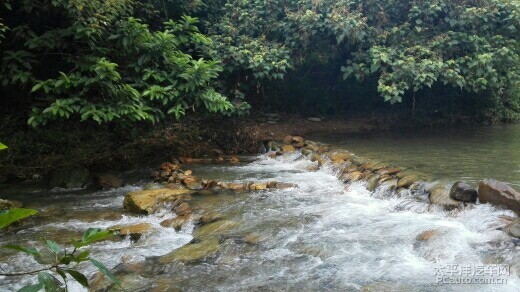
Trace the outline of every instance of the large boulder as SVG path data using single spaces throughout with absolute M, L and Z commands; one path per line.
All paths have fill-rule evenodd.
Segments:
M 477 198 L 477 191 L 471 187 L 471 186 L 466 183 L 460 181 L 458 182 L 457 182 L 451 187 L 450 192 L 450 197 L 455 200 L 464 202 L 468 202 L 475 203 Z
M 168 202 L 172 202 L 183 197 L 182 196 L 191 192 L 186 189 L 160 189 L 146 190 L 128 193 L 125 197 L 124 202 L 124 208 L 132 212 L 149 214 L 152 213 L 159 208 L 161 204 Z
M 478 190 L 478 197 L 481 203 L 488 203 L 499 206 L 503 206 L 519 214 L 520 214 L 520 192 L 514 189 L 505 183 L 492 179 L 485 179 L 480 182 Z
M 57 187 L 70 189 L 75 188 L 81 188 L 85 187 L 88 183 L 90 178 L 90 173 L 88 169 L 82 166 L 70 166 L 66 167 L 60 168 L 53 172 L 49 184 L 50 187 L 53 188 Z

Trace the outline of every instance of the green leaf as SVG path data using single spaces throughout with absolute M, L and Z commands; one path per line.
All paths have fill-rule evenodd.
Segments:
M 42 88 L 43 87 L 43 83 L 38 83 L 32 87 L 31 92 L 31 93 L 36 91 Z
M 31 247 L 32 248 L 27 248 L 17 245 L 7 244 L 9 245 L 4 245 L 3 248 L 10 249 L 22 252 L 35 256 L 39 256 L 40 254 L 40 252 L 38 250 L 38 249 Z
M 2 143 L 0 143 L 0 150 L 3 150 L 9 148 L 7 146 Z
M 65 269 L 64 271 L 74 278 L 74 279 L 84 287 L 87 288 L 89 287 L 88 280 L 85 275 L 75 270 L 69 269 Z
M 37 211 L 32 209 L 18 208 L 14 208 L 0 214 L 0 229 L 4 228 L 12 224 L 13 223 L 38 213 Z
M 91 258 L 90 260 L 94 266 L 96 266 L 101 273 L 102 273 L 113 282 L 117 284 L 119 286 L 121 286 L 120 282 L 104 265 L 100 262 L 96 260 Z
M 38 283 L 33 285 L 28 285 L 24 287 L 17 291 L 20 292 L 36 292 L 41 290 L 44 286 L 42 283 Z
M 97 228 L 88 228 L 83 235 L 82 240 L 82 242 L 87 244 L 98 241 L 103 240 L 113 235 L 113 231 L 109 230 L 105 230 Z
M 61 249 L 60 245 L 55 242 L 51 240 L 45 240 L 45 243 L 48 248 L 54 253 L 56 254 L 60 253 Z
M 45 272 L 40 272 L 38 275 L 38 279 L 39 283 L 43 284 L 45 291 L 60 291 L 58 283 L 60 283 L 59 280 L 49 273 Z

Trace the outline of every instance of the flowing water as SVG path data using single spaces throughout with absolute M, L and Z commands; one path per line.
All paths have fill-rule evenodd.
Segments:
M 41 237 L 53 238 L 63 244 L 89 227 L 107 227 L 118 224 L 152 223 L 154 229 L 135 242 L 128 238 L 97 243 L 92 248 L 93 255 L 111 268 L 123 262 L 146 262 L 143 266 L 129 274 L 118 274 L 129 291 L 275 291 L 284 290 L 391 291 L 519 291 L 520 249 L 518 242 L 499 230 L 501 216 L 515 216 L 512 212 L 485 205 L 477 205 L 450 212 L 429 206 L 424 197 L 398 196 L 383 189 L 370 193 L 361 182 L 345 186 L 337 177 L 337 171 L 331 166 L 326 166 L 315 172 L 306 171 L 312 162 L 296 153 L 272 159 L 264 155 L 256 157 L 254 162 L 233 166 L 218 165 L 193 167 L 194 173 L 199 177 L 239 181 L 279 181 L 298 184 L 298 188 L 197 197 L 192 203 L 194 208 L 203 208 L 223 214 L 228 221 L 235 222 L 234 228 L 220 238 L 220 248 L 217 254 L 198 263 L 184 264 L 176 262 L 162 265 L 157 259 L 192 240 L 193 225 L 189 224 L 179 231 L 159 226 L 159 222 L 172 216 L 167 211 L 149 216 L 137 216 L 126 213 L 122 207 L 124 193 L 141 189 L 146 182 L 136 180 L 121 189 L 93 192 L 87 191 L 65 192 L 31 191 L 29 187 L 11 191 L 7 198 L 16 198 L 41 211 L 41 215 L 15 234 L 1 235 L 0 244 L 13 243 L 38 245 Z M 460 268 L 508 267 L 508 275 L 501 276 L 507 283 L 479 285 L 442 285 L 436 282 L 440 273 L 455 264 Z M 5 271 L 20 271 L 39 268 L 39 264 L 27 256 L 0 249 L 0 266 Z M 34 277 L 0 278 L 0 291 L 13 291 L 34 280 Z M 437 231 L 430 240 L 418 240 L 418 235 L 432 228 Z M 71 282 L 68 287 L 73 291 L 84 291 L 80 286 Z M 89 267 L 81 267 L 89 276 L 95 272 Z M 253 244 L 244 242 L 247 236 L 256 238 Z

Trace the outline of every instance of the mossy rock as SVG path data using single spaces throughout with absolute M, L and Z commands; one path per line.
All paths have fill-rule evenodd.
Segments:
M 220 249 L 220 244 L 218 238 L 212 237 L 214 238 L 209 238 L 200 242 L 192 243 L 185 245 L 174 251 L 170 253 L 159 258 L 159 263 L 163 264 L 167 264 L 178 261 L 186 263 L 197 262 L 203 260 L 208 257 L 215 255 Z
M 211 223 L 207 224 L 198 228 L 194 231 L 193 236 L 196 239 L 207 237 L 213 237 L 219 235 L 226 234 L 240 225 L 236 222 L 228 220 L 222 220 Z
M 154 212 L 159 206 L 162 203 L 175 200 L 186 194 L 190 193 L 190 191 L 185 189 L 168 189 L 164 188 L 162 189 L 146 190 L 135 192 L 128 193 L 125 197 L 124 202 L 124 208 L 132 212 L 149 214 Z

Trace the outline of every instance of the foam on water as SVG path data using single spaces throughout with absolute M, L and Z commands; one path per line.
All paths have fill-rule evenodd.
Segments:
M 500 215 L 513 216 L 512 212 L 498 209 L 489 205 L 477 205 L 458 211 L 445 211 L 411 195 L 399 197 L 382 188 L 371 194 L 363 183 L 356 183 L 346 186 L 337 178 L 339 171 L 329 164 L 312 173 L 306 170 L 313 163 L 298 153 L 274 158 L 259 156 L 257 161 L 246 165 L 214 167 L 220 172 L 233 175 L 239 181 L 268 181 L 273 180 L 297 184 L 298 188 L 249 193 L 242 201 L 231 206 L 224 206 L 229 213 L 237 214 L 241 225 L 239 232 L 246 234 L 252 231 L 261 235 L 263 239 L 258 247 L 249 249 L 226 240 L 217 258 L 201 264 L 175 266 L 168 276 L 182 279 L 182 289 L 195 291 L 213 288 L 224 291 L 265 289 L 270 290 L 358 290 L 369 284 L 388 285 L 395 290 L 452 291 L 475 289 L 486 291 L 518 291 L 520 284 L 516 275 L 509 278 L 507 285 L 435 286 L 435 267 L 448 264 L 477 265 L 496 263 L 510 264 L 514 270 L 520 258 L 520 250 L 510 238 L 497 229 Z M 152 231 L 135 243 L 127 239 L 115 242 L 99 242 L 92 247 L 94 256 L 114 267 L 125 256 L 137 260 L 165 254 L 189 242 L 193 226 L 189 225 L 179 232 L 158 225 L 167 217 L 167 213 L 159 213 L 148 217 L 126 216 L 116 220 L 101 220 L 91 223 L 75 220 L 49 223 L 45 226 L 36 226 L 24 232 L 38 232 L 38 228 L 72 229 L 80 231 L 93 226 L 105 228 L 114 225 L 127 225 L 147 222 L 153 225 Z M 104 209 L 116 206 L 121 207 L 123 193 L 135 189 L 131 187 L 121 191 L 112 191 L 111 195 L 99 193 L 89 198 L 94 209 Z M 10 264 L 26 262 L 23 266 L 9 267 L 15 270 L 36 265 L 28 257 L 17 255 L 9 259 Z M 419 241 L 416 236 L 428 230 L 436 230 L 436 235 L 429 240 Z M 0 287 L 9 290 L 20 287 L 20 283 L 11 283 Z M 92 274 L 93 270 L 87 268 L 86 273 Z M 81 287 L 72 286 L 77 292 Z

